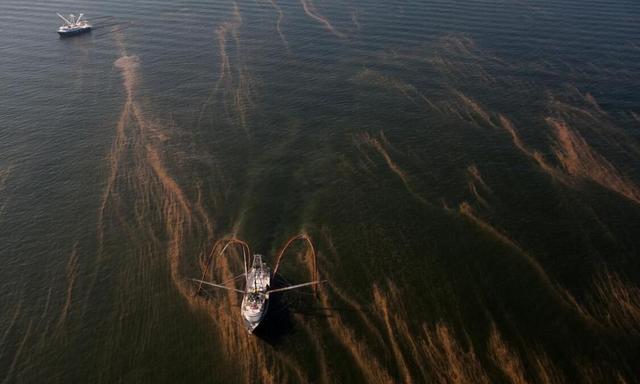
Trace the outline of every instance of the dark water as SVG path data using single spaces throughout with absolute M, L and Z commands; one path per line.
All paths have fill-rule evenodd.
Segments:
M 377 1 L 264 0 L 232 2 L 198 1 L 1 1 L 0 6 L 0 378 L 4 383 L 69 382 L 365 382 L 514 383 L 638 382 L 640 371 L 640 2 L 634 1 L 469 0 Z M 249 336 L 239 323 L 239 297 L 222 291 L 196 298 L 188 278 L 200 275 L 211 245 L 220 237 L 237 235 L 270 261 L 289 236 L 308 233 L 317 249 L 320 277 L 328 280 L 315 299 L 311 290 L 278 296 L 258 336 Z M 312 257 L 299 242 L 286 256 L 279 273 L 291 283 L 310 279 Z M 56 13 L 85 12 L 96 28 L 90 35 L 58 39 Z M 212 280 L 225 281 L 241 271 L 238 252 L 214 260 Z

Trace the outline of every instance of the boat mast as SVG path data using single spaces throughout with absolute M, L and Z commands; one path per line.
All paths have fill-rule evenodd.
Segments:
M 254 287 L 254 291 L 257 291 L 257 271 L 252 266 L 253 272 Z M 254 262 L 256 256 L 254 254 Z
M 67 25 L 72 25 L 72 23 L 67 19 L 63 16 L 61 14 L 57 13 L 58 16 L 65 21 L 66 24 L 67 22 Z

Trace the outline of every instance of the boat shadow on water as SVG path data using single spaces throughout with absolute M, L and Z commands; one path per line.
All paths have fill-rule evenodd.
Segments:
M 295 327 L 293 315 L 296 310 L 286 298 L 284 294 L 272 294 L 269 300 L 269 309 L 261 323 L 253 333 L 258 338 L 272 346 L 276 346 L 281 343 L 285 337 L 295 332 Z
M 276 347 L 284 341 L 287 337 L 297 333 L 302 327 L 299 323 L 302 321 L 311 321 L 327 319 L 334 316 L 338 313 L 342 315 L 348 315 L 364 311 L 347 306 L 343 307 L 335 306 L 330 307 L 322 306 L 315 293 L 310 290 L 309 292 L 297 291 L 278 293 L 271 294 L 269 301 L 269 309 L 260 325 L 256 328 L 253 334 L 257 337 L 271 346 Z M 274 279 L 273 289 L 276 289 L 292 285 L 283 278 L 278 275 Z

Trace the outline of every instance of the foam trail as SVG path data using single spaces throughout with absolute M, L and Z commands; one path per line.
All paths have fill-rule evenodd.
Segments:
M 320 23 L 324 25 L 327 30 L 336 36 L 342 39 L 347 38 L 344 34 L 336 30 L 330 22 L 324 17 L 318 13 L 313 4 L 310 0 L 300 0 L 303 7 L 305 13 L 310 17 Z

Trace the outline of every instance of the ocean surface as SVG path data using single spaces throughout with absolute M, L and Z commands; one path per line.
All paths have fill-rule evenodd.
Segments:
M 640 381 L 640 2 L 633 0 L 430 0 L 48 1 L 0 0 L 0 383 L 359 383 L 631 383 Z M 208 259 L 213 243 L 228 236 L 244 240 L 272 266 L 284 242 L 300 233 L 310 239 L 317 253 L 318 291 L 306 289 L 273 295 L 269 313 L 255 335 L 249 335 L 241 323 L 239 293 L 212 289 L 197 293 L 192 277 L 241 286 L 242 255 L 238 246 Z M 276 279 L 280 287 L 314 279 L 313 251 L 300 239 L 285 251 Z M 95 29 L 89 34 L 59 39 L 57 13 L 84 13 Z

